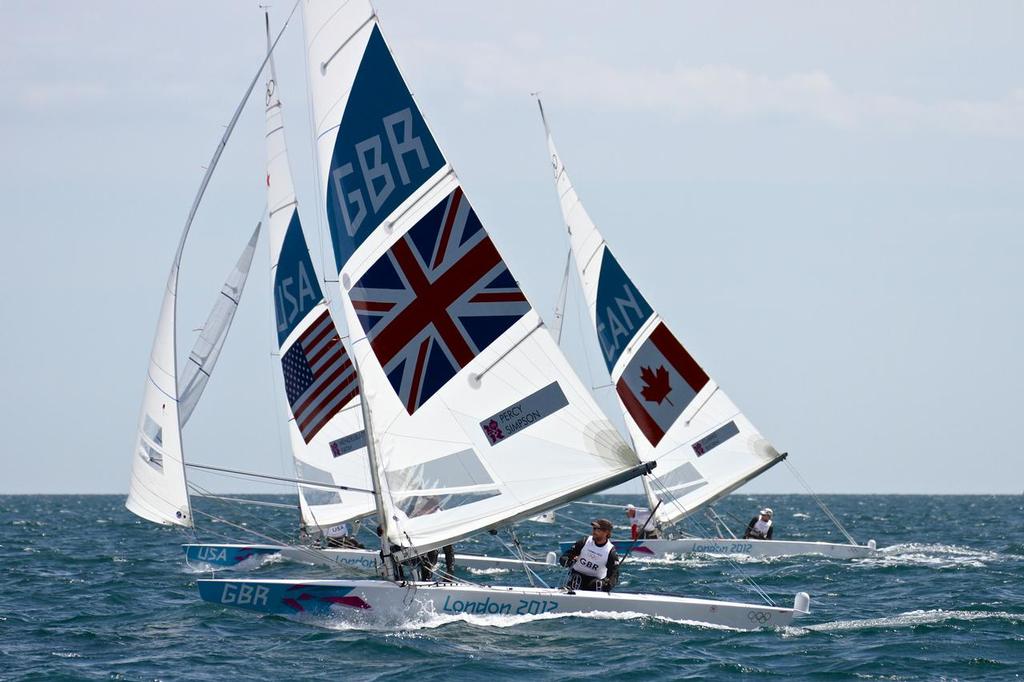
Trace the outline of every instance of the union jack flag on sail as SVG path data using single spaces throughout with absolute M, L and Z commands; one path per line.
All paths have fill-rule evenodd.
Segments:
M 282 364 L 287 398 L 297 426 L 305 442 L 309 443 L 319 430 L 353 398 L 358 394 L 358 385 L 354 368 L 340 339 L 328 310 L 324 310 L 283 355 Z
M 389 380 L 410 415 L 446 384 L 451 378 L 530 310 L 530 306 L 460 189 L 456 189 L 427 214 L 372 265 L 350 291 L 351 301 L 373 350 Z

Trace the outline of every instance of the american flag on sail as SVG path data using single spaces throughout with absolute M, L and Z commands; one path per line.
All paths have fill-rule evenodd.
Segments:
M 376 261 L 348 293 L 377 358 L 410 415 L 446 384 L 452 377 L 531 309 L 526 299 L 460 189 L 456 188 Z
M 359 393 L 355 370 L 341 342 L 328 309 L 324 310 L 297 339 L 282 357 L 282 367 L 288 401 L 297 426 L 307 444 L 325 424 Z

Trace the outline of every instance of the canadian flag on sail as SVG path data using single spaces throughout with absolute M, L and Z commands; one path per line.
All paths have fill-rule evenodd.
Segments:
M 626 409 L 652 446 L 656 446 L 709 379 L 707 375 L 662 322 L 636 352 L 617 381 L 616 390 Z

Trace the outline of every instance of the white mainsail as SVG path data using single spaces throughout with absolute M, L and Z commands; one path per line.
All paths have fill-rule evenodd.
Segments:
M 583 292 L 605 362 L 638 454 L 645 461 L 659 462 L 654 486 L 644 481 L 651 507 L 662 499 L 657 521 L 669 525 L 720 498 L 783 458 L 688 353 L 622 269 L 582 205 L 556 149 L 541 106 L 556 186 Z
M 261 226 L 257 225 L 231 273 L 226 280 L 194 346 L 179 380 L 179 419 L 183 428 L 188 421 L 208 382 L 227 336 L 244 289 L 256 246 Z
M 284 132 L 283 108 L 279 97 L 273 59 L 266 93 L 267 202 L 270 230 L 270 253 L 277 342 L 282 366 L 289 437 L 299 480 L 367 489 L 372 487 L 355 371 L 319 286 L 300 222 Z M 303 527 L 308 531 L 328 532 L 333 525 L 375 512 L 373 494 L 299 485 L 298 489 Z
M 364 0 L 328 2 L 303 2 L 314 121 L 323 197 L 341 283 L 343 303 L 369 415 L 386 534 L 403 556 L 429 551 L 479 531 L 523 519 L 575 497 L 608 487 L 640 474 L 640 462 L 579 381 L 503 261 L 466 198 L 455 173 L 436 144 L 385 43 L 372 7 Z

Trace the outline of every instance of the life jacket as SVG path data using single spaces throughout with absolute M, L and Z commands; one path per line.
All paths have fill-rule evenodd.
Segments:
M 573 565 L 573 570 L 584 575 L 603 580 L 607 575 L 607 564 L 609 555 L 614 546 L 610 540 L 602 546 L 597 546 L 592 537 L 589 537 L 583 547 L 578 558 Z
M 759 516 L 751 531 L 752 536 L 763 539 L 767 537 L 768 532 L 773 522 L 770 520 L 766 522 L 761 520 Z

